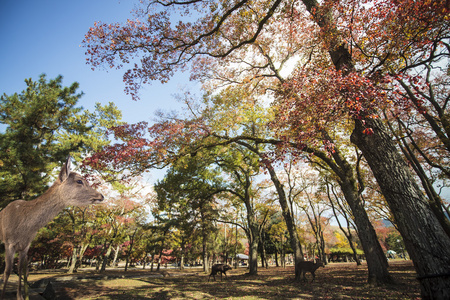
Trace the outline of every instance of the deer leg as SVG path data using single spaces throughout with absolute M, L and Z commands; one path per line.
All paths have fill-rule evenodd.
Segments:
M 302 271 L 303 275 L 303 281 L 307 282 L 306 273 L 306 271 Z
M 210 276 L 209 274 L 208 283 L 210 280 L 211 276 L 213 276 L 215 282 L 215 274 L 212 270 Z
M 5 244 L 5 270 L 3 276 L 3 288 L 2 292 L 1 299 L 5 299 L 4 298 L 7 282 L 11 273 L 12 267 L 13 266 L 14 250 L 13 246 Z
M 23 274 L 24 287 L 25 295 L 25 299 L 28 300 L 29 298 L 28 288 L 27 279 L 27 257 L 28 247 L 24 248 L 26 249 L 20 251 L 19 254 L 18 268 L 19 270 L 19 284 L 18 288 L 17 297 L 18 300 L 23 300 L 21 288 L 21 284 L 22 272 Z
M 17 300 L 21 300 L 23 299 L 22 295 L 21 286 L 21 281 L 22 269 L 21 252 L 19 254 L 19 258 L 17 267 L 18 271 L 18 281 L 17 296 Z
M 311 272 L 312 276 L 312 280 L 311 283 L 315 281 L 315 272 Z
M 17 267 L 18 271 L 18 283 L 17 296 L 17 300 L 21 300 L 23 299 L 22 292 L 22 288 L 21 284 L 23 267 L 23 250 L 21 250 L 20 252 L 19 250 L 18 265 Z

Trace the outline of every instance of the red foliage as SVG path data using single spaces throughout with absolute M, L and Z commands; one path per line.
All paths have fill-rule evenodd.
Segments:
M 100 171 L 111 170 L 119 172 L 126 170 L 130 171 L 129 175 L 135 175 L 143 172 L 152 167 L 159 168 L 168 164 L 179 155 L 183 155 L 183 150 L 187 147 L 191 146 L 194 141 L 199 140 L 208 135 L 209 132 L 200 120 L 187 121 L 181 120 L 171 120 L 157 123 L 149 128 L 147 122 L 142 122 L 135 124 L 127 124 L 109 129 L 117 141 L 114 145 L 107 146 L 84 161 L 85 165 Z
M 300 69 L 283 85 L 283 89 L 278 95 L 276 104 L 277 110 L 277 118 L 272 124 L 281 134 L 286 133 L 292 134 L 298 143 L 302 143 L 311 139 L 324 130 L 332 129 L 349 117 L 354 118 L 374 118 L 379 117 L 373 113 L 376 107 L 384 107 L 389 102 L 385 91 L 370 79 L 355 72 L 344 76 L 341 71 L 336 71 L 333 67 L 322 69 L 316 67 Z M 369 129 L 366 134 L 371 134 Z

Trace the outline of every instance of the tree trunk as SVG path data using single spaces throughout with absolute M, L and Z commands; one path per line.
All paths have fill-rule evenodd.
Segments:
M 358 197 L 354 182 L 342 182 L 341 185 L 342 191 L 352 211 L 355 223 L 358 229 L 357 232 L 366 257 L 368 269 L 368 282 L 372 284 L 383 283 L 392 283 L 393 281 L 388 271 L 388 263 L 377 237 L 375 230 L 372 225 L 364 208 L 360 197 Z
M 78 256 L 79 264 L 76 264 L 75 267 L 75 271 L 79 268 L 77 267 L 82 267 L 83 257 L 89 245 L 89 243 L 82 243 L 80 248 L 80 252 Z
M 209 273 L 209 268 L 207 252 L 207 234 L 205 231 L 203 234 L 202 249 L 203 265 L 203 269 L 205 273 Z
M 286 225 L 289 233 L 290 240 L 290 244 L 294 252 L 295 279 L 300 281 L 300 276 L 298 268 L 298 263 L 304 260 L 303 254 L 295 223 L 288 205 L 286 198 L 285 192 L 283 186 L 279 180 L 273 167 L 269 162 L 266 162 L 266 168 L 269 172 L 272 181 L 277 191 L 278 197 L 282 210 L 282 214 L 285 220 Z
M 279 267 L 278 258 L 278 251 L 276 251 L 275 254 L 275 261 L 276 267 Z
M 250 243 L 249 248 L 249 275 L 257 275 L 258 265 L 257 267 L 258 253 L 258 238 L 254 239 L 253 237 L 253 239 Z
M 76 247 L 74 247 L 73 250 L 71 261 L 71 263 L 69 269 L 67 273 L 69 274 L 73 274 L 74 272 L 77 261 L 77 254 L 78 252 Z
M 145 253 L 143 259 L 142 257 L 143 265 L 143 269 L 145 269 L 147 262 L 147 257 L 148 253 Z
M 395 146 L 383 123 L 378 119 L 364 119 L 364 125 L 362 120 L 355 120 L 355 127 L 350 139 L 363 153 L 374 174 L 392 213 L 399 230 L 405 242 L 406 247 L 414 263 L 421 285 L 423 299 L 450 299 L 450 240 L 432 211 L 426 198 L 415 181 L 407 165 L 400 155 Z M 373 129 L 373 134 L 369 135 L 363 133 L 364 128 L 369 128 Z
M 151 267 L 150 271 L 153 272 L 154 264 L 154 258 L 155 254 L 153 250 L 151 258 Z
M 114 256 L 112 264 L 113 268 L 114 266 L 115 268 L 116 264 L 118 257 L 120 246 L 121 245 L 117 245 L 117 247 L 114 251 Z
M 248 228 L 247 232 L 249 243 L 249 275 L 257 275 L 257 271 L 258 267 L 257 265 L 258 255 L 259 233 L 259 229 L 255 219 L 256 218 L 253 210 L 250 206 L 250 203 L 246 203 L 247 209 L 247 218 L 249 230 Z
M 128 267 L 134 243 L 134 238 L 137 232 L 137 228 L 136 228 L 131 236 L 130 234 L 129 237 L 130 243 L 129 248 L 127 251 L 125 268 L 124 271 L 126 272 L 128 269 Z M 119 247 L 118 245 L 113 265 L 114 267 L 116 262 L 118 251 L 119 253 Z
M 164 241 L 166 233 L 166 231 L 164 231 L 163 238 L 163 240 L 161 240 L 161 244 L 160 246 L 158 259 L 156 271 L 159 271 L 161 266 L 163 250 L 164 250 Z
M 104 272 L 106 270 L 106 266 L 109 260 L 110 255 L 112 250 L 112 246 L 111 242 L 110 241 L 109 246 L 106 252 L 106 253 L 103 258 L 102 265 L 100 271 L 100 272 Z
M 185 264 L 184 259 L 185 247 L 184 242 L 181 246 L 181 251 L 182 249 L 181 253 L 180 264 L 180 269 L 184 269 L 184 262 Z

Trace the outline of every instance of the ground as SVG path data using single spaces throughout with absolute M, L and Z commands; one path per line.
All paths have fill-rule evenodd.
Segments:
M 420 289 L 416 278 L 416 274 L 410 261 L 391 261 L 389 270 L 396 281 L 396 285 L 374 286 L 367 284 L 367 268 L 365 264 L 358 266 L 353 263 L 338 263 L 330 264 L 316 271 L 316 281 L 312 283 L 294 282 L 294 270 L 292 266 L 284 268 L 273 267 L 258 269 L 258 276 L 252 276 L 244 274 L 247 270 L 243 268 L 234 269 L 228 272 L 228 277 L 220 281 L 220 276 L 216 276 L 216 281 L 208 281 L 208 275 L 197 268 L 180 270 L 176 269 L 162 269 L 168 273 L 163 274 L 140 269 L 133 269 L 127 272 L 120 270 L 111 270 L 101 274 L 97 274 L 91 271 L 84 271 L 71 276 L 60 273 L 30 273 L 30 282 L 50 277 L 58 299 L 243 299 L 247 300 L 254 299 L 420 299 Z M 307 278 L 311 279 L 309 272 Z

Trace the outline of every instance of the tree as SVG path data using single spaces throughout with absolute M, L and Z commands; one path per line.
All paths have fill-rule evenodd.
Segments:
M 7 125 L 4 133 L 0 133 L 0 162 L 1 166 L 0 175 L 1 179 L 0 186 L 0 206 L 5 206 L 10 200 L 21 199 L 29 200 L 42 193 L 47 187 L 51 179 L 53 169 L 70 154 L 78 159 L 83 154 L 89 151 L 94 151 L 109 142 L 108 137 L 103 134 L 106 126 L 112 126 L 120 124 L 121 112 L 112 104 L 103 107 L 97 104 L 95 112 L 86 111 L 76 105 L 83 94 L 78 92 L 78 83 L 74 83 L 69 87 L 62 87 L 62 75 L 47 82 L 46 75 L 41 75 L 37 82 L 30 79 L 25 80 L 27 87 L 21 94 L 16 93 L 10 96 L 2 95 L 0 99 L 0 123 Z
M 314 191 L 316 187 L 311 185 L 309 186 L 303 186 L 299 192 L 298 196 L 295 200 L 296 205 L 305 213 L 307 218 L 309 222 L 310 227 L 315 239 L 315 248 L 317 248 L 318 254 L 319 259 L 325 264 L 327 263 L 325 252 L 325 247 L 324 232 L 325 228 L 329 225 L 330 218 L 324 217 L 323 214 L 327 211 L 327 207 L 324 205 L 323 196 L 320 190 Z M 304 173 L 299 176 L 315 176 L 312 174 L 306 174 Z M 313 179 L 308 181 L 311 183 L 317 181 Z
M 238 199 L 245 207 L 248 230 L 246 232 L 249 244 L 249 274 L 253 275 L 257 275 L 258 246 L 260 242 L 261 227 L 258 223 L 256 201 L 257 194 L 255 190 L 254 179 L 259 173 L 258 158 L 253 153 L 242 147 L 235 146 L 237 147 L 230 147 L 234 149 L 225 157 L 224 161 L 219 163 L 223 169 L 229 172 L 229 175 L 232 180 L 232 185 L 226 190 Z
M 84 253 L 90 244 L 94 233 L 92 228 L 94 216 L 92 216 L 94 212 L 87 208 L 82 209 L 78 208 L 69 208 L 64 211 L 64 214 L 70 219 L 71 225 L 71 231 L 68 235 L 66 240 L 70 240 L 72 244 L 72 255 L 68 272 L 69 274 L 76 272 L 77 268 L 81 265 Z
M 210 160 L 206 157 L 200 158 L 204 155 L 200 154 L 194 158 L 187 158 L 177 161 L 167 172 L 163 180 L 157 182 L 155 186 L 155 190 L 157 194 L 158 205 L 160 212 L 166 213 L 171 220 L 171 226 L 178 229 L 180 238 L 180 242 L 183 253 L 187 243 L 192 242 L 188 237 L 194 237 L 194 232 L 199 230 L 202 238 L 202 252 L 204 271 L 208 273 L 208 245 L 211 241 L 210 236 L 214 230 L 212 220 L 217 217 L 216 200 L 215 195 L 223 190 L 222 179 L 218 175 L 218 171 L 208 167 Z
M 274 248 L 275 260 L 276 266 L 279 267 L 278 258 L 279 253 L 281 257 L 281 266 L 285 267 L 285 262 L 286 262 L 285 258 L 286 250 L 288 247 L 288 242 L 287 231 L 285 222 L 282 222 L 282 217 L 279 212 L 271 217 L 269 224 L 269 228 L 266 231 L 268 238 L 267 238 L 269 246 L 267 247 L 268 249 Z M 273 254 L 273 253 L 268 251 L 268 253 Z

